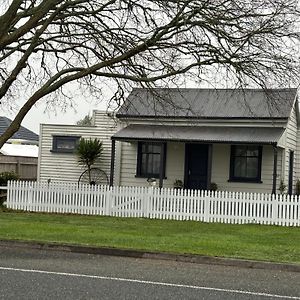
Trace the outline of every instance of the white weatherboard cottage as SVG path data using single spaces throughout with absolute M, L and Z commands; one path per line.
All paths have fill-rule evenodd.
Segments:
M 110 185 L 131 186 L 148 186 L 147 178 L 156 178 L 158 186 L 173 187 L 176 180 L 181 180 L 185 188 L 194 189 L 210 189 L 212 183 L 216 183 L 219 190 L 270 193 L 277 193 L 281 180 L 288 186 L 286 192 L 293 193 L 297 179 L 300 178 L 300 142 L 297 143 L 299 132 L 298 102 L 296 89 L 274 89 L 270 90 L 248 89 L 243 90 L 219 89 L 158 89 L 151 91 L 144 89 L 134 89 L 116 115 L 95 111 L 93 116 L 94 126 L 90 127 L 42 124 L 40 131 L 39 180 L 47 180 L 76 182 L 83 170 L 79 167 L 73 151 L 79 137 L 102 139 L 104 146 L 104 157 L 100 166 L 110 176 Z

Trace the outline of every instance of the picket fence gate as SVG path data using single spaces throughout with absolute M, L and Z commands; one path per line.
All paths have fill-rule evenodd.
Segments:
M 186 190 L 146 187 L 120 187 L 81 185 L 66 183 L 31 182 L 21 181 L 10 181 L 7 188 L 7 207 L 13 209 L 37 212 L 69 213 L 74 214 L 102 215 L 124 217 L 139 217 L 163 219 L 188 220 L 237 224 L 253 223 L 258 224 L 267 224 L 287 226 L 300 226 L 300 197 L 292 195 L 248 193 L 241 192 Z

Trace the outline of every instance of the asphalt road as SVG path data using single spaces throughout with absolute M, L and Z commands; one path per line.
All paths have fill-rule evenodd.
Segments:
M 300 273 L 269 270 L 250 269 L 224 266 L 204 265 L 159 260 L 141 259 L 72 253 L 47 250 L 36 250 L 6 247 L 0 246 L 0 299 L 121 299 L 215 299 L 300 299 Z

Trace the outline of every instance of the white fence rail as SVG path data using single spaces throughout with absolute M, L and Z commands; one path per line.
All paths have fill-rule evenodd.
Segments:
M 270 224 L 286 226 L 300 226 L 300 197 L 296 196 L 216 191 L 218 192 L 150 188 L 140 187 L 120 187 L 98 186 L 56 183 L 50 183 L 13 181 L 8 183 L 7 198 L 7 204 L 9 208 L 28 211 L 83 214 L 128 217 L 141 217 L 162 219 L 193 220 L 207 222 L 217 222 L 235 224 L 253 223 L 262 224 Z

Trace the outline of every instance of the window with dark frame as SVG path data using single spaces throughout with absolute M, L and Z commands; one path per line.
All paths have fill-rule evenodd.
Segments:
M 262 151 L 262 146 L 254 145 L 232 145 L 231 148 L 230 171 L 230 177 L 229 181 L 251 182 L 255 182 L 260 183 L 261 181 L 261 173 Z
M 137 168 L 136 177 L 152 178 L 151 177 L 155 178 L 159 178 L 160 170 L 161 156 L 162 154 L 164 159 L 163 164 L 163 175 L 165 178 L 165 167 L 166 147 L 166 143 L 148 142 L 138 142 L 137 164 Z
M 81 136 L 53 136 L 52 148 L 51 152 L 68 153 L 73 153 L 75 150 L 79 141 L 80 137 Z

